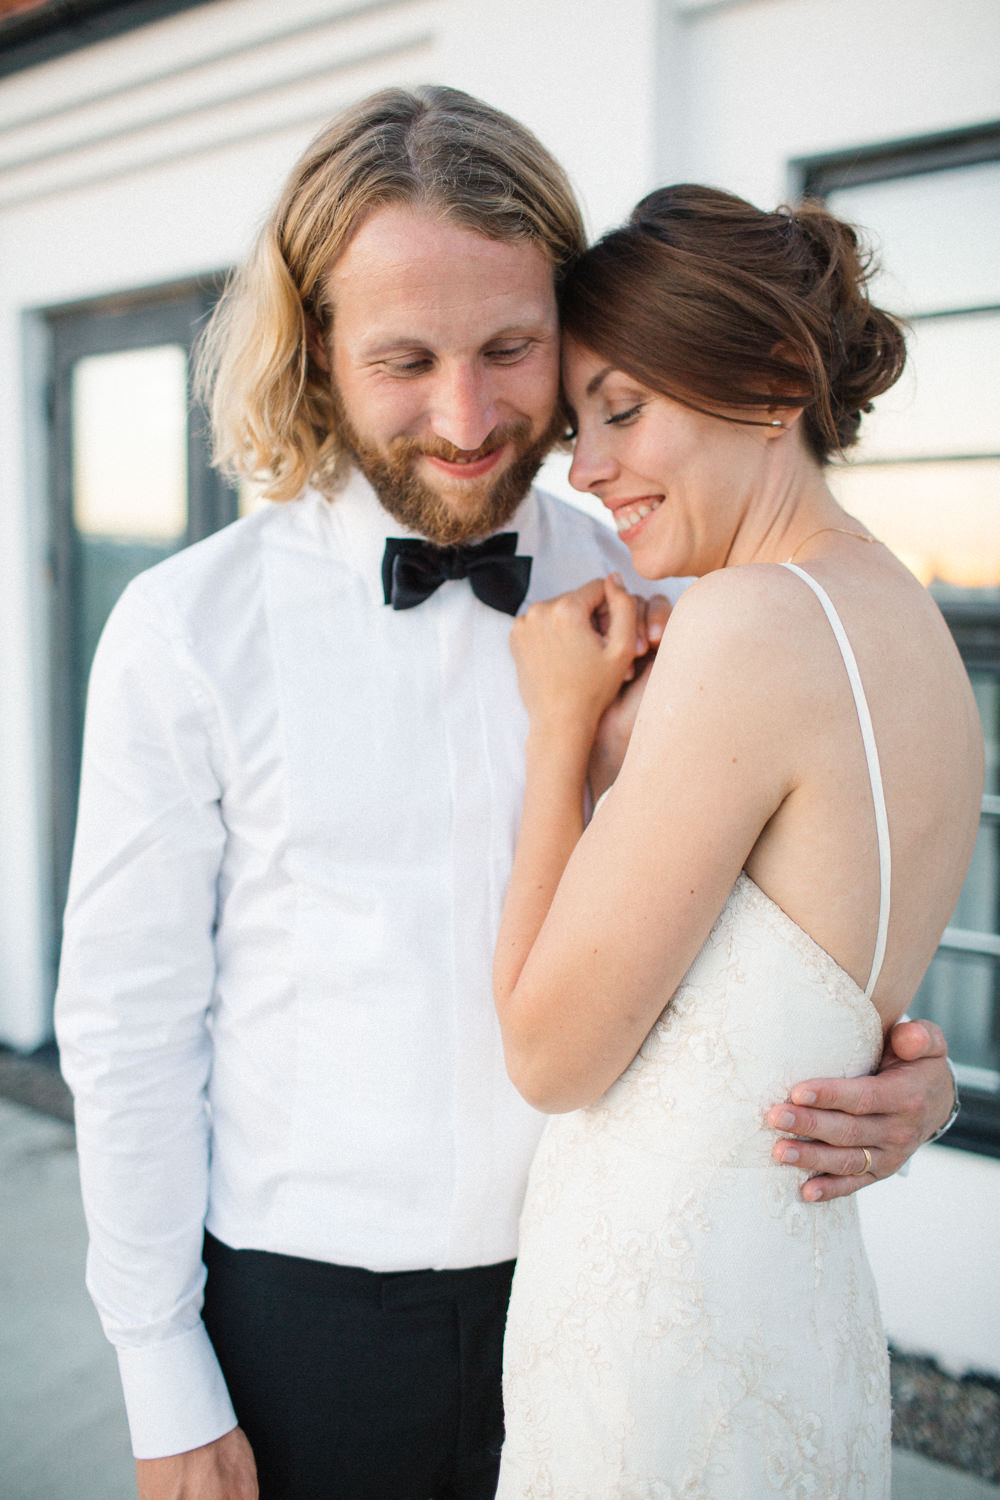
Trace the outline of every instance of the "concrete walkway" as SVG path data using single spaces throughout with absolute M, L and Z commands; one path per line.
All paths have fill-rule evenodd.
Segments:
M 114 1359 L 83 1286 L 86 1239 L 79 1189 L 73 1131 L 69 1124 L 0 1099 L 0 1304 L 4 1310 L 0 1325 L 0 1493 L 4 1500 L 135 1500 L 135 1479 Z
M 116 1364 L 83 1286 L 86 1237 L 79 1192 L 72 1128 L 68 1124 L 0 1098 L 0 1383 L 0 1497 L 4 1500 L 135 1500 L 134 1472 L 118 1387 Z M 998 1500 L 1000 1489 L 953 1469 L 898 1451 L 894 1461 L 894 1500 Z

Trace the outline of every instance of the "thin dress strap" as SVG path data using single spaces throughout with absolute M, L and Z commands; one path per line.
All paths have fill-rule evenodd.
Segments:
M 781 564 L 800 577 L 813 591 L 823 608 L 837 641 L 851 685 L 865 750 L 875 816 L 879 862 L 880 890 L 878 923 L 873 960 L 864 998 L 870 999 L 878 980 L 885 954 L 890 910 L 891 860 L 889 830 L 881 771 L 870 713 L 855 656 L 839 616 L 827 593 L 811 575 L 792 562 Z

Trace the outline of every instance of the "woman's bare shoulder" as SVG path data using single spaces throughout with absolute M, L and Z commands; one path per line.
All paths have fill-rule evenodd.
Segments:
M 706 735 L 718 735 L 721 725 L 769 745 L 771 755 L 783 746 L 791 750 L 789 736 L 824 708 L 836 662 L 822 636 L 830 631 L 810 592 L 795 576 L 775 564 L 748 564 L 708 573 L 689 586 L 672 612 L 649 681 L 643 706 L 643 721 L 676 719 L 690 735 L 701 725 Z
M 818 624 L 815 598 L 789 570 L 777 564 L 748 564 L 716 570 L 701 577 L 687 588 L 672 610 L 666 640 L 669 648 L 681 651 L 690 644 L 703 660 L 716 650 L 726 658 L 752 658 L 758 668 L 765 668 L 767 658 L 773 650 L 784 656 L 786 647 L 801 646 L 803 629 L 809 634 Z

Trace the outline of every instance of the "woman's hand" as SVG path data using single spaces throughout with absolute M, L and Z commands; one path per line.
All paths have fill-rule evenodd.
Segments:
M 638 602 L 626 589 L 619 575 L 613 574 L 604 579 L 596 579 L 571 592 L 533 605 L 514 622 L 511 639 L 521 693 L 533 730 L 552 728 L 587 736 L 589 745 L 600 719 L 632 672 L 635 657 L 646 650 L 645 632 L 640 642 L 638 631 Z

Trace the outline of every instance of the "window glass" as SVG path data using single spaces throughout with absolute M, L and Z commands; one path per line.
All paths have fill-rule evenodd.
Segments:
M 921 320 L 910 326 L 907 339 L 907 366 L 899 382 L 875 402 L 875 410 L 862 419 L 860 442 L 851 451 L 852 459 L 862 460 L 1000 454 L 1000 310 Z
M 1000 853 L 1000 826 L 993 822 L 984 821 L 980 828 L 970 870 L 949 925 L 952 930 L 987 933 L 995 927 L 998 914 L 998 857 Z
M 948 1040 L 949 1052 L 959 1074 L 960 1083 L 990 1093 L 1000 1091 L 1000 1051 L 994 1019 L 996 1014 L 998 965 L 994 958 L 968 953 L 951 952 L 943 948 L 938 953 L 919 990 L 911 1008 L 913 1015 L 931 1019 L 941 1026 Z
M 873 237 L 885 272 L 873 283 L 873 295 L 891 309 L 910 315 L 907 368 L 899 383 L 876 402 L 874 411 L 863 418 L 860 443 L 831 472 L 831 483 L 846 507 L 882 537 L 939 597 L 993 597 L 1000 588 L 1000 299 L 1000 162 L 993 160 L 840 188 L 827 195 L 831 209 L 862 225 Z
M 994 674 L 975 670 L 970 673 L 984 731 L 986 762 L 984 812 L 970 869 L 943 941 L 911 1007 L 912 1014 L 934 1020 L 944 1031 L 962 1085 L 992 1097 L 1000 1096 L 1000 910 L 1000 742 L 1000 682 Z
M 1000 792 L 1000 684 L 995 676 L 982 671 L 973 670 L 970 675 L 980 714 L 984 735 L 985 765 L 984 792 L 987 797 L 997 797 Z
M 187 356 L 183 345 L 166 344 L 83 356 L 72 368 L 71 395 L 74 561 L 73 629 L 81 670 L 76 686 L 81 719 L 87 672 L 107 616 L 131 577 L 160 561 L 185 542 L 188 522 L 187 420 Z
M 183 538 L 187 524 L 187 359 L 184 347 L 172 344 L 85 356 L 74 366 L 72 387 L 74 525 L 82 536 L 157 543 L 176 542 Z
M 932 586 L 938 599 L 966 590 L 984 591 L 978 597 L 1000 597 L 1000 458 L 884 465 L 833 465 L 828 473 L 831 487 L 848 512 L 859 517 L 889 546 L 924 583 Z
M 873 234 L 884 274 L 872 285 L 877 299 L 907 315 L 1000 303 L 1000 161 L 986 162 L 852 186 L 829 193 L 826 201 L 834 212 Z

